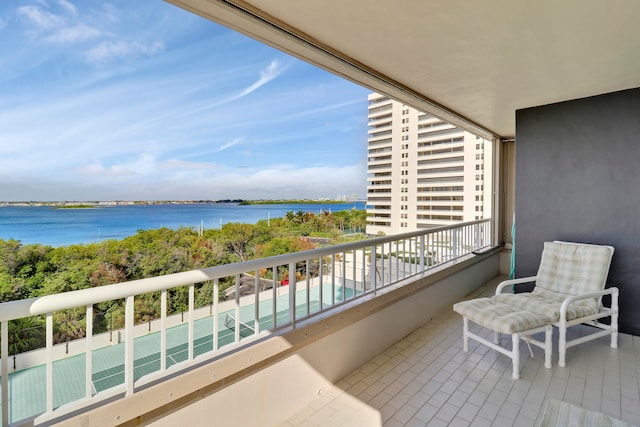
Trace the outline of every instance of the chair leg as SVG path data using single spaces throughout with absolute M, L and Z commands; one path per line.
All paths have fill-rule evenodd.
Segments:
M 610 326 L 612 331 L 611 336 L 611 348 L 618 348 L 618 297 L 619 293 L 617 290 L 612 294 L 611 307 L 612 311 L 611 322 Z
M 558 327 L 559 331 L 559 367 L 566 367 L 566 354 L 567 344 L 566 339 L 567 327 L 566 320 L 561 320 Z
M 464 352 L 468 352 L 468 321 L 467 317 L 463 317 L 463 350 Z
M 515 332 L 512 336 L 512 375 L 515 380 L 519 379 L 520 362 L 519 345 L 519 334 Z
M 500 335 L 497 331 L 496 331 L 494 331 L 493 336 L 493 343 L 497 345 L 498 343 L 499 345 Z
M 550 369 L 552 366 L 552 335 L 553 329 L 551 325 L 546 325 L 545 330 L 545 368 Z

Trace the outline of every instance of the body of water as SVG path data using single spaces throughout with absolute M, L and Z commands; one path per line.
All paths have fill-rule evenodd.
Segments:
M 60 209 L 52 207 L 28 206 L 23 207 L 11 206 L 0 207 L 0 240 L 16 239 L 25 244 L 41 244 L 55 246 L 90 243 L 110 239 L 120 239 L 134 234 L 141 229 L 156 229 L 162 227 L 174 229 L 184 226 L 196 229 L 202 224 L 205 229 L 219 228 L 224 224 L 232 222 L 253 223 L 271 218 L 283 217 L 289 211 L 297 212 L 301 210 L 317 214 L 324 210 L 333 212 L 355 208 L 364 209 L 364 202 L 354 202 L 346 204 L 282 204 L 260 205 L 216 204 L 151 205 L 112 206 L 89 209 Z

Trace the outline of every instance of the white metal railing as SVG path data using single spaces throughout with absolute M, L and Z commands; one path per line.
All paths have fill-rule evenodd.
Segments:
M 486 219 L 449 226 L 439 227 L 266 258 L 58 294 L 0 304 L 0 366 L 2 401 L 2 426 L 35 417 L 35 424 L 61 414 L 59 407 L 77 409 L 118 393 L 134 394 L 137 385 L 151 377 L 156 379 L 197 359 L 216 356 L 243 341 L 270 332 L 293 329 L 302 320 L 379 291 L 384 288 L 492 245 L 491 220 Z M 30 369 L 31 379 L 21 380 L 21 371 L 9 373 L 9 321 L 32 316 L 46 316 L 46 346 L 41 366 Z M 53 356 L 59 352 L 53 344 L 54 313 L 79 307 L 86 311 L 86 332 L 83 349 L 76 357 Z M 92 331 L 96 304 L 124 299 L 124 341 L 104 347 Z M 135 325 L 135 298 L 152 292 L 160 293 L 160 318 L 147 325 Z M 71 364 L 75 360 L 80 367 L 66 367 L 68 372 L 80 372 L 82 388 L 74 394 L 57 390 L 54 372 L 61 363 Z M 188 287 L 188 307 L 185 318 L 168 315 L 169 292 L 183 287 Z M 33 377 L 39 371 L 44 384 L 44 402 L 33 402 L 32 408 L 24 411 L 24 402 L 15 402 L 22 396 L 38 396 L 38 392 L 23 389 L 42 387 Z M 196 307 L 196 291 L 211 289 L 206 307 Z M 219 301 L 221 285 L 231 281 L 230 301 Z M 116 362 L 104 362 L 114 358 L 99 352 L 111 352 L 117 355 Z

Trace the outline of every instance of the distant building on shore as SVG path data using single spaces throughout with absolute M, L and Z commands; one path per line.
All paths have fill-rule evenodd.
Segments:
M 336 198 L 337 201 L 346 202 L 354 202 L 359 200 L 359 199 L 358 195 L 354 194 L 350 194 L 352 195 L 338 195 Z

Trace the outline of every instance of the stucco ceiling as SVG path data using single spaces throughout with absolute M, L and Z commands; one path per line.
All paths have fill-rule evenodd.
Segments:
M 169 0 L 173 3 L 253 37 L 380 92 L 389 94 L 419 108 L 435 110 L 437 114 L 472 128 L 484 129 L 498 136 L 509 137 L 515 135 L 515 110 L 523 108 L 611 92 L 640 86 L 640 0 L 499 0 L 479 1 L 457 0 L 436 1 L 418 0 L 393 1 L 371 0 Z

